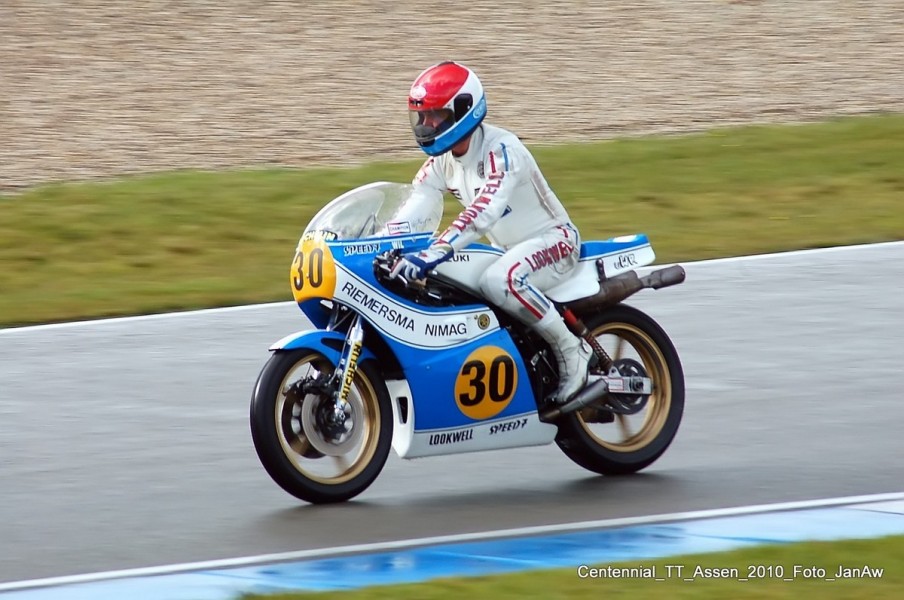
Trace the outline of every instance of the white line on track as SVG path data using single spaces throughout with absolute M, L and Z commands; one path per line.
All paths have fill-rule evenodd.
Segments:
M 164 319 L 181 317 L 262 309 L 294 304 L 292 301 L 277 302 L 183 311 L 123 317 L 65 322 L 0 329 L 0 335 L 55 329 Z M 749 255 L 683 262 L 680 264 L 702 266 L 738 262 L 812 254 L 819 254 L 889 247 L 904 246 L 904 241 L 892 241 L 879 243 L 839 246 L 774 253 Z M 663 264 L 652 267 L 663 267 L 668 265 Z
M 207 570 L 234 568 L 280 562 L 306 560 L 355 554 L 405 550 L 425 546 L 555 534 L 568 532 L 724 517 L 751 515 L 780 511 L 833 507 L 868 503 L 904 500 L 904 492 L 899 492 L 768 504 L 610 519 L 450 535 L 363 544 L 206 561 L 102 572 L 29 580 L 0 584 L 0 593 L 34 588 L 95 582 L 126 578 L 156 576 Z

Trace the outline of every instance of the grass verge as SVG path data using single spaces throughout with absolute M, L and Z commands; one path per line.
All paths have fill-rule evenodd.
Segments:
M 286 276 L 298 235 L 316 210 L 331 198 L 359 184 L 377 180 L 409 181 L 421 161 L 378 163 L 357 168 L 164 173 L 109 182 L 48 185 L 14 196 L 0 196 L 0 326 L 283 300 L 290 298 Z M 631 139 L 535 149 L 538 161 L 587 240 L 641 231 L 648 233 L 662 262 L 794 249 L 904 239 L 904 115 L 883 115 L 842 119 L 816 124 L 719 129 L 695 135 Z
M 277 600 L 325 600 L 332 597 L 347 600 L 436 600 L 450 598 L 466 598 L 502 600 L 521 600 L 528 598 L 583 600 L 606 598 L 641 598 L 653 600 L 692 598 L 696 600 L 820 598 L 826 600 L 870 598 L 874 600 L 899 599 L 904 588 L 904 535 L 872 540 L 856 540 L 761 546 L 723 553 L 693 555 L 648 561 L 612 564 L 618 567 L 655 566 L 657 581 L 651 577 L 607 578 L 579 578 L 575 568 L 460 579 L 445 579 L 419 584 L 373 587 L 349 592 L 295 593 L 260 596 L 245 596 L 244 600 L 258 599 Z M 871 568 L 872 576 L 855 575 L 845 578 L 835 577 L 841 568 L 863 569 Z M 717 570 L 728 577 L 705 577 L 699 569 Z M 683 567 L 680 576 L 676 566 Z

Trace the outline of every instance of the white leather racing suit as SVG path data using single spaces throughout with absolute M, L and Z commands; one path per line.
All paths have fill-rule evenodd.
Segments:
M 457 157 L 450 152 L 428 159 L 414 178 L 415 194 L 434 202 L 448 190 L 466 207 L 437 241 L 450 244 L 456 252 L 485 235 L 495 245 L 506 251 L 486 272 L 481 279 L 481 290 L 491 302 L 530 325 L 536 324 L 544 318 L 562 321 L 543 293 L 568 277 L 579 259 L 580 238 L 565 209 L 549 186 L 532 155 L 515 135 L 501 128 L 483 124 L 473 132 L 467 154 Z
M 481 291 L 489 301 L 531 326 L 550 344 L 558 362 L 559 388 L 551 395 L 554 401 L 564 403 L 575 395 L 587 382 L 587 368 L 592 352 L 587 344 L 569 330 L 561 316 L 543 293 L 568 278 L 579 260 L 580 238 L 564 207 L 550 188 L 531 154 L 515 135 L 503 129 L 483 124 L 472 133 L 467 153 L 459 157 L 447 152 L 426 161 L 414 179 L 415 193 L 411 200 L 415 204 L 440 201 L 445 190 L 451 193 L 466 207 L 428 250 L 412 260 L 403 259 L 401 268 L 416 272 L 451 255 L 448 250 L 457 251 L 485 235 L 492 243 L 506 251 L 483 274 L 480 281 Z

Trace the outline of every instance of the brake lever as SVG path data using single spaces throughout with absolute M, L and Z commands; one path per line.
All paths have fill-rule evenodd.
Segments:
M 388 250 L 381 254 L 376 255 L 374 261 L 377 267 L 388 275 L 390 280 L 395 279 L 400 279 L 407 285 L 408 283 L 406 279 L 400 274 L 393 276 L 392 272 L 401 257 L 401 252 L 397 249 L 392 250 Z
M 376 255 L 374 261 L 379 268 L 390 273 L 401 256 L 401 252 L 397 249 L 389 250 Z

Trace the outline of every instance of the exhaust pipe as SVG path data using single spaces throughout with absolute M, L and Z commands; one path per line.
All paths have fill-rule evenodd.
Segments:
M 600 378 L 586 387 L 573 398 L 561 406 L 555 406 L 540 414 L 541 421 L 554 421 L 561 416 L 578 410 L 599 399 L 608 393 L 608 383 L 604 378 Z
M 600 285 L 600 290 L 597 294 L 568 303 L 568 307 L 574 311 L 604 307 L 616 304 L 645 288 L 659 289 L 679 284 L 685 281 L 686 277 L 685 270 L 679 264 L 654 271 L 643 277 L 638 276 L 636 272 L 632 270 L 602 281 Z
M 675 265 L 662 269 L 656 270 L 640 279 L 644 283 L 644 287 L 648 287 L 654 289 L 658 289 L 679 284 L 685 281 L 686 274 L 683 268 L 679 265 Z

